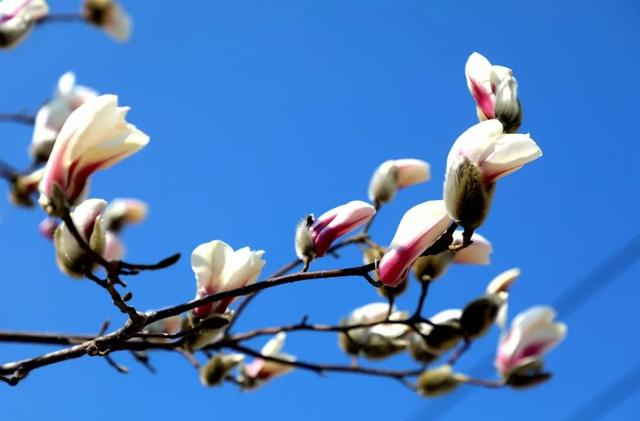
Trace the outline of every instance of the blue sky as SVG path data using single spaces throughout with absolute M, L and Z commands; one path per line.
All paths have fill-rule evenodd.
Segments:
M 457 136 L 476 121 L 475 110 L 465 84 L 464 63 L 473 50 L 515 70 L 524 111 L 523 132 L 531 132 L 545 156 L 499 183 L 490 217 L 480 231 L 494 243 L 492 266 L 455 268 L 432 288 L 425 312 L 459 306 L 480 294 L 491 277 L 514 266 L 524 273 L 512 292 L 511 314 L 537 304 L 550 303 L 639 232 L 637 185 L 640 151 L 635 123 L 640 112 L 640 48 L 640 6 L 635 0 L 510 2 L 434 1 L 183 1 L 178 4 L 123 1 L 135 22 L 132 42 L 119 46 L 98 31 L 80 24 L 40 27 L 17 50 L 0 54 L 0 111 L 35 111 L 64 71 L 75 70 L 79 82 L 105 93 L 118 93 L 121 103 L 132 107 L 129 119 L 151 136 L 151 143 L 141 153 L 93 179 L 92 197 L 136 197 L 151 203 L 149 220 L 125 233 L 131 261 L 151 261 L 180 250 L 186 257 L 198 243 L 220 238 L 237 248 L 246 245 L 266 250 L 267 273 L 293 258 L 293 228 L 299 217 L 355 199 L 366 199 L 367 184 L 374 168 L 385 159 L 415 157 L 432 162 L 433 181 L 407 190 L 381 212 L 371 232 L 382 244 L 389 241 L 403 212 L 416 203 L 440 197 L 446 153 Z M 194 371 L 178 355 L 152 355 L 158 374 L 151 375 L 124 355 L 118 359 L 132 368 L 131 375 L 119 375 L 102 360 L 86 358 L 35 371 L 17 389 L 0 388 L 0 408 L 10 420 L 81 419 L 110 420 L 121 414 L 127 418 L 246 418 L 271 416 L 286 419 L 425 419 L 449 400 L 423 400 L 392 381 L 336 374 L 320 378 L 313 373 L 295 372 L 255 392 L 242 394 L 234 388 L 204 389 Z M 567 318 L 569 336 L 546 360 L 556 377 L 542 387 L 524 392 L 474 390 L 442 419 L 469 419 L 483 413 L 493 419 L 563 419 L 637 365 L 640 341 L 628 321 L 637 320 L 640 266 L 636 264 Z M 51 246 L 36 231 L 43 212 L 18 210 L 0 203 L 0 256 L 4 299 L 0 311 L 0 329 L 94 332 L 106 318 L 116 325 L 123 321 L 104 294 L 89 283 L 69 280 L 57 271 Z M 353 308 L 377 300 L 377 295 L 360 280 L 319 281 L 271 290 L 258 298 L 237 328 L 296 321 L 305 313 L 316 322 L 334 323 Z M 190 300 L 195 292 L 188 256 L 171 269 L 130 280 L 136 306 L 144 310 Z M 308 360 L 349 362 L 337 349 L 334 336 L 301 334 L 288 337 L 287 350 Z M 0 158 L 24 166 L 31 132 L 26 126 L 0 125 Z M 497 332 L 492 332 L 463 357 L 458 368 L 463 372 L 496 346 Z M 634 395 L 609 414 L 608 420 L 638 419 L 640 395 Z M 52 348 L 0 345 L 0 361 L 43 353 Z M 327 259 L 316 268 L 360 264 L 357 252 L 343 252 L 340 260 Z M 52 11 L 74 11 L 80 1 L 51 1 Z M 414 284 L 399 306 L 412 306 L 418 290 Z M 387 363 L 390 368 L 409 364 L 402 356 Z M 484 374 L 493 375 L 489 360 Z

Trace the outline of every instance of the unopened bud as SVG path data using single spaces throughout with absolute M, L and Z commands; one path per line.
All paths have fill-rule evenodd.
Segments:
M 197 330 L 189 339 L 190 348 L 194 350 L 200 349 L 214 342 L 222 336 L 224 327 L 228 325 L 233 317 L 233 313 L 231 310 L 227 310 L 224 314 L 210 314 L 207 318 L 200 320 L 196 323 L 191 319 L 190 324 Z M 190 314 L 189 318 L 193 318 L 193 314 Z
M 84 0 L 82 13 L 86 20 L 90 23 L 100 27 L 110 36 L 117 41 L 127 41 L 130 36 L 131 28 L 131 19 L 114 0 Z
M 296 227 L 295 242 L 295 248 L 297 256 L 301 259 L 311 260 L 316 256 L 313 247 L 312 235 L 309 227 L 314 223 L 314 216 L 311 214 L 301 220 Z
M 420 281 L 426 282 L 435 280 L 445 273 L 448 267 L 455 259 L 455 251 L 447 250 L 435 255 L 419 257 L 412 266 L 414 276 Z
M 371 360 L 377 360 L 387 358 L 404 350 L 408 344 L 407 340 L 400 338 L 392 338 L 377 334 L 369 334 L 367 338 L 366 344 L 363 345 L 361 349 L 362 355 Z
M 417 391 L 421 396 L 433 397 L 440 396 L 455 390 L 461 382 L 459 378 L 453 372 L 450 365 L 444 365 L 440 367 L 423 372 L 419 377 L 417 381 Z
M 217 354 L 212 358 L 203 366 L 199 370 L 199 378 L 202 385 L 210 387 L 220 385 L 231 370 L 244 360 L 244 355 L 240 354 Z
M 93 259 L 77 241 L 66 225 L 63 222 L 56 230 L 54 234 L 54 242 L 57 262 L 60 270 L 72 277 L 81 278 L 95 267 L 96 263 Z M 104 200 L 98 199 L 89 199 L 78 206 L 71 215 L 74 224 L 78 231 L 90 248 L 98 254 L 102 256 L 105 246 L 105 232 L 101 214 L 106 204 Z
M 542 360 L 535 357 L 524 361 L 510 372 L 505 379 L 505 383 L 511 387 L 521 389 L 536 386 L 548 380 L 553 376 L 550 372 L 545 372 Z
M 505 303 L 504 299 L 500 296 L 495 294 L 490 294 L 470 302 L 463 310 L 462 315 L 460 320 L 463 336 L 468 339 L 474 339 L 484 335 L 495 321 L 500 309 Z
M 484 221 L 487 216 L 491 203 L 494 188 L 494 184 L 486 185 L 479 167 L 465 157 L 459 157 L 447 174 L 445 182 L 445 200 L 448 212 L 453 219 L 466 229 L 474 229 L 480 226 Z

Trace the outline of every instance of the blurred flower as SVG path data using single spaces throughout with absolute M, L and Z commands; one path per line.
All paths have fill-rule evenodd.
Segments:
M 490 263 L 490 255 L 492 251 L 491 243 L 481 235 L 474 233 L 471 238 L 472 242 L 470 245 L 457 251 L 449 250 L 433 255 L 419 257 L 413 264 L 413 271 L 416 278 L 421 281 L 433 281 L 445 274 L 451 263 L 487 265 Z M 453 234 L 453 245 L 461 244 L 463 242 L 462 231 L 455 231 Z
M 350 355 L 356 356 L 361 354 L 370 359 L 378 359 L 387 357 L 406 348 L 408 343 L 406 337 L 409 328 L 406 324 L 383 323 L 389 315 L 388 320 L 395 321 L 406 320 L 408 316 L 407 312 L 397 311 L 394 307 L 390 308 L 388 303 L 378 302 L 366 305 L 353 310 L 347 318 L 341 322 L 341 326 L 374 325 L 370 327 L 354 328 L 339 334 L 339 345 L 343 351 Z
M 80 278 L 93 269 L 96 264 L 91 257 L 76 240 L 64 222 L 59 225 L 54 234 L 54 242 L 57 262 L 61 271 L 72 277 Z M 101 214 L 107 203 L 101 199 L 88 199 L 79 205 L 71 214 L 72 221 L 83 239 L 96 253 L 102 255 L 105 249 L 105 234 Z
M 135 199 L 119 199 L 111 200 L 104 213 L 104 219 L 106 228 L 111 231 L 118 232 L 126 225 L 142 222 L 146 218 L 148 211 L 148 207 L 145 202 Z
M 516 171 L 527 163 L 536 159 L 542 155 L 541 150 L 528 134 L 505 134 L 501 123 L 497 120 L 487 120 L 473 126 L 464 132 L 456 141 L 449 152 L 444 187 L 444 199 L 449 216 L 467 230 L 471 231 L 482 224 L 488 213 L 495 182 L 500 178 Z
M 503 331 L 505 325 L 509 293 L 508 290 L 513 283 L 517 280 L 520 275 L 520 269 L 514 268 L 500 274 L 491 281 L 488 286 L 485 295 L 467 304 L 463 310 L 461 318 L 461 326 L 465 337 L 469 339 L 474 339 L 485 334 L 494 322 Z
M 126 250 L 124 245 L 121 239 L 113 232 L 106 230 L 105 233 L 105 245 L 103 255 L 104 258 L 109 261 L 114 261 L 121 260 L 124 256 Z
M 42 220 L 38 226 L 38 229 L 42 236 L 49 240 L 53 240 L 55 232 L 61 221 L 53 218 L 47 217 Z
M 443 202 L 439 201 L 429 201 L 415 206 L 406 212 L 400 222 L 389 247 L 379 263 L 378 272 L 380 279 L 385 285 L 395 286 L 404 280 L 409 269 L 416 259 L 444 233 L 450 222 L 445 210 Z
M 410 352 L 416 360 L 425 363 L 430 362 L 451 349 L 462 339 L 462 333 L 460 321 L 462 314 L 461 309 L 448 309 L 440 312 L 433 316 L 429 319 L 432 324 L 422 323 L 418 325 L 420 335 L 416 332 L 410 335 L 409 348 Z
M 257 358 L 242 368 L 239 380 L 245 389 L 253 389 L 278 376 L 288 373 L 293 370 L 294 366 L 289 364 L 284 364 L 279 362 L 261 358 Z M 295 357 L 281 352 L 286 338 L 285 332 L 279 332 L 276 336 L 270 339 L 261 350 L 262 356 L 275 358 L 286 361 L 295 362 Z
M 393 199 L 398 189 L 428 181 L 430 178 L 430 167 L 428 163 L 424 161 L 416 159 L 387 160 L 378 167 L 374 173 L 369 186 L 369 199 L 377 205 L 389 202 Z
M 131 34 L 131 28 L 132 24 L 131 19 L 123 10 L 117 2 L 113 0 L 84 0 L 82 11 L 83 15 L 88 22 L 102 28 L 110 37 L 117 41 L 124 42 L 129 41 Z
M 44 174 L 44 169 L 39 169 L 27 174 L 19 174 L 11 184 L 11 189 L 9 193 L 9 199 L 15 206 L 29 207 L 33 207 L 33 200 L 32 196 L 38 191 L 38 186 Z
M 4 0 L 0 2 L 0 48 L 12 48 L 16 46 L 26 37 L 33 27 L 34 23 L 48 14 L 48 3 L 44 0 Z
M 125 118 L 128 107 L 117 107 L 117 97 L 113 95 L 103 95 L 86 102 L 73 112 L 66 121 L 56 140 L 53 150 L 45 168 L 45 172 L 40 187 L 40 204 L 51 215 L 62 215 L 69 205 L 75 203 L 81 196 L 86 188 L 89 176 L 97 170 L 108 168 L 136 152 L 148 143 L 149 137 L 134 126 L 126 122 Z
M 501 338 L 498 348 L 495 364 L 502 377 L 508 378 L 522 367 L 529 365 L 533 361 L 540 361 L 544 354 L 550 350 L 563 340 L 566 335 L 567 327 L 564 323 L 554 321 L 556 314 L 551 307 L 535 306 L 517 315 L 514 319 L 508 332 Z
M 423 396 L 434 397 L 443 395 L 456 389 L 463 380 L 464 376 L 459 375 L 453 372 L 451 365 L 443 365 L 443 366 L 425 371 L 418 377 L 416 387 L 418 393 Z
M 97 93 L 88 87 L 76 85 L 75 80 L 75 74 L 72 72 L 67 72 L 58 79 L 57 87 L 54 93 L 53 98 L 41 107 L 36 115 L 34 129 L 30 151 L 33 158 L 36 162 L 46 162 L 49 157 L 56 139 L 65 122 L 72 112 L 86 102 L 97 97 Z
M 507 133 L 513 133 L 519 128 L 522 118 L 522 112 L 517 93 L 517 82 L 511 69 L 503 66 L 493 65 L 481 54 L 473 52 L 466 63 L 465 72 L 469 89 L 476 103 L 479 120 L 497 119 L 503 124 Z
M 207 363 L 199 369 L 199 376 L 201 384 L 208 387 L 220 385 L 232 369 L 238 365 L 244 360 L 245 356 L 241 354 L 233 353 L 235 354 L 227 354 L 219 353 L 210 359 Z
M 262 258 L 264 251 L 253 251 L 246 247 L 234 251 L 230 246 L 218 239 L 198 246 L 192 251 L 191 265 L 196 277 L 197 285 L 196 300 L 210 295 L 243 287 L 255 283 L 260 274 L 265 262 Z M 205 304 L 194 309 L 192 314 L 201 318 L 213 313 L 223 313 L 234 298 L 229 298 L 213 303 Z
M 371 205 L 362 201 L 352 201 L 348 203 L 337 207 L 326 212 L 316 219 L 311 214 L 299 223 L 296 230 L 295 245 L 297 255 L 300 259 L 307 260 L 319 257 L 324 256 L 331 245 L 337 238 L 354 230 L 368 222 L 375 213 L 375 208 Z

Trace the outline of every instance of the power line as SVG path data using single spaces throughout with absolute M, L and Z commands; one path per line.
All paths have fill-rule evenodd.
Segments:
M 564 319 L 581 307 L 632 266 L 640 255 L 640 233 L 638 233 L 622 247 L 610 255 L 556 298 L 552 305 Z M 454 408 L 475 389 L 468 387 L 447 398 L 443 398 L 439 401 L 430 403 L 427 408 L 414 416 L 416 420 L 425 418 L 422 413 L 428 413 L 430 419 L 438 419 Z M 484 375 L 490 365 L 495 353 L 491 352 L 481 357 L 468 372 L 475 375 Z M 634 387 L 640 387 L 640 378 Z

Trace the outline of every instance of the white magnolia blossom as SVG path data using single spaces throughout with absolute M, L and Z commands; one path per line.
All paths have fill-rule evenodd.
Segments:
M 232 247 L 220 240 L 215 240 L 199 245 L 193 250 L 191 258 L 191 265 L 196 278 L 197 289 L 195 298 L 201 298 L 221 292 L 231 290 L 255 283 L 260 274 L 265 263 L 263 259 L 264 251 L 252 251 L 248 246 L 234 251 Z M 234 298 L 230 298 L 214 303 L 206 304 L 196 308 L 193 312 L 197 317 L 205 317 L 210 314 L 215 313 L 219 314 L 224 312 Z
M 430 166 L 427 162 L 416 159 L 399 159 L 386 161 L 379 166 L 374 173 L 370 182 L 369 189 L 369 199 L 378 205 L 389 202 L 394 198 L 397 191 L 402 188 L 428 181 L 431 177 L 430 172 Z
M 41 107 L 36 115 L 30 152 L 33 158 L 42 162 L 46 162 L 49 156 L 54 143 L 61 129 L 71 113 L 86 102 L 97 97 L 97 93 L 90 88 L 84 86 L 76 85 L 76 80 L 74 72 L 67 72 L 60 77 L 55 91 L 51 100 Z
M 495 364 L 500 374 L 506 378 L 514 370 L 532 361 L 538 360 L 566 337 L 567 327 L 564 323 L 554 321 L 556 314 L 551 307 L 535 306 L 517 315 L 512 322 L 509 331 L 501 338 L 498 348 Z

